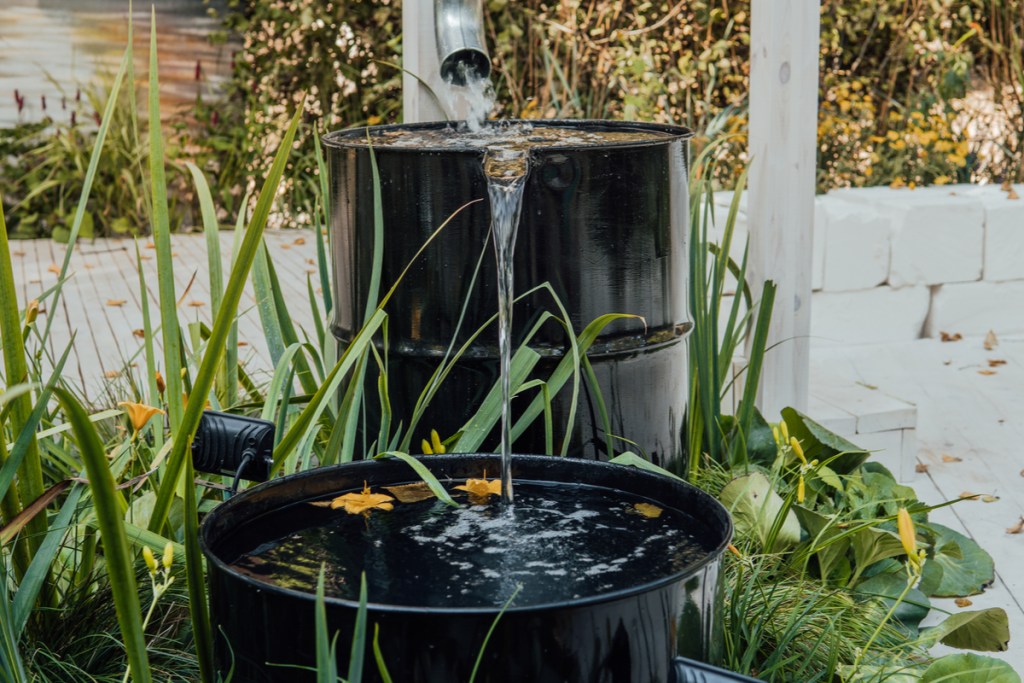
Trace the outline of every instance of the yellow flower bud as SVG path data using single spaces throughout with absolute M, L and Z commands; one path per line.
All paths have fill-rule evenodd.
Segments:
M 34 322 L 38 316 L 39 310 L 39 302 L 36 298 L 28 302 L 25 313 L 25 325 L 26 327 L 34 323 Z
M 421 439 L 421 449 L 423 454 L 431 455 L 435 453 L 434 452 L 431 445 L 427 439 Z
M 804 452 L 800 443 L 795 437 L 790 437 L 789 442 L 792 449 L 794 453 L 802 464 L 806 465 L 807 461 Z
M 805 497 L 805 481 L 803 476 L 801 475 L 798 480 L 797 493 L 797 501 L 799 504 L 803 504 Z
M 781 431 L 782 437 L 784 442 L 789 442 L 790 438 L 787 425 L 784 420 L 779 423 L 779 427 Z
M 434 453 L 439 454 L 444 454 L 446 450 L 440 439 L 438 432 L 435 430 L 431 430 L 431 443 Z
M 162 395 L 166 389 L 166 384 L 164 379 L 161 373 L 158 370 L 155 374 L 155 383 L 158 393 Z
M 777 445 L 781 443 L 780 438 L 780 433 L 778 427 L 774 426 L 772 428 L 773 437 Z
M 912 563 L 919 559 L 917 553 L 916 531 L 910 515 L 906 508 L 901 507 L 898 511 L 897 518 L 897 524 L 900 540 L 905 551 Z
M 162 559 L 162 563 L 165 569 L 170 570 L 173 563 L 174 547 L 172 542 L 168 541 L 165 546 Z
M 155 574 L 157 570 L 158 566 L 157 562 L 152 551 L 148 546 L 144 546 L 142 550 L 143 557 L 150 574 Z

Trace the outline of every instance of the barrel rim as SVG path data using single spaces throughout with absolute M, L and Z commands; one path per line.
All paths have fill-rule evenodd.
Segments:
M 502 119 L 495 122 L 503 124 L 526 124 L 565 128 L 600 129 L 612 131 L 626 131 L 630 130 L 665 133 L 665 137 L 633 141 L 620 141 L 583 145 L 576 144 L 548 145 L 531 149 L 532 154 L 587 150 L 642 148 L 657 146 L 678 141 L 689 141 L 695 133 L 689 128 L 672 124 L 594 119 Z M 371 146 L 366 139 L 368 134 L 405 130 L 409 131 L 440 130 L 458 125 L 462 121 L 447 121 L 407 124 L 394 124 L 359 127 L 329 132 L 321 136 L 322 146 L 332 149 L 367 149 Z M 378 151 L 385 150 L 389 153 L 410 153 L 415 154 L 436 153 L 480 155 L 486 151 L 486 146 L 453 148 L 441 145 L 409 147 L 382 145 L 373 148 Z
M 368 602 L 367 609 L 376 613 L 399 614 L 481 615 L 520 614 L 587 607 L 631 599 L 639 595 L 660 590 L 697 575 L 718 562 L 731 541 L 734 530 L 731 515 L 719 501 L 707 492 L 681 479 L 673 479 L 635 467 L 599 461 L 563 458 L 543 455 L 513 455 L 513 462 L 528 465 L 555 462 L 571 462 L 573 467 L 590 467 L 611 468 L 629 476 L 678 487 L 700 500 L 700 504 L 684 510 L 676 506 L 666 505 L 703 522 L 713 530 L 721 530 L 721 541 L 700 560 L 666 576 L 613 592 L 556 602 L 522 606 L 459 607 L 415 606 Z M 199 535 L 200 548 L 208 563 L 234 581 L 239 581 L 256 590 L 279 594 L 312 604 L 317 600 L 314 593 L 282 587 L 250 577 L 236 571 L 214 551 L 217 539 L 208 539 L 217 517 L 228 513 L 234 508 L 245 504 L 246 498 L 267 490 L 311 478 L 325 478 L 338 471 L 365 469 L 394 462 L 390 460 L 364 460 L 317 468 L 275 479 L 245 490 L 216 507 L 203 521 Z M 453 454 L 437 456 L 422 456 L 418 458 L 425 463 L 440 462 L 431 458 L 474 460 L 492 460 L 501 456 L 493 454 Z M 325 596 L 325 605 L 359 609 L 359 600 Z M 368 481 L 371 477 L 359 475 Z

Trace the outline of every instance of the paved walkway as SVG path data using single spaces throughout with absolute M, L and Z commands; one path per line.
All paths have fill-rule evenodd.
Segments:
M 812 352 L 812 417 L 819 417 L 866 447 L 887 449 L 878 457 L 904 475 L 927 503 L 939 503 L 967 492 L 994 496 L 993 502 L 966 501 L 933 513 L 934 519 L 973 537 L 994 556 L 997 573 L 996 585 L 973 600 L 973 608 L 1001 606 L 1011 615 L 1011 651 L 999 655 L 1024 672 L 1024 534 L 1006 533 L 1024 517 L 1024 352 L 1024 338 L 1002 338 L 994 349 L 986 350 L 980 337 L 947 343 L 927 339 L 896 344 L 843 347 L 817 345 Z M 138 268 L 133 241 L 99 240 L 80 243 L 73 258 L 69 283 L 53 322 L 52 351 L 60 352 L 76 332 L 76 353 L 67 372 L 76 375 L 92 400 L 100 398 L 108 378 L 125 370 L 138 374 L 142 321 Z M 295 231 L 267 233 L 267 241 L 296 324 L 312 330 L 306 279 L 315 272 L 315 243 L 311 235 Z M 200 234 L 173 237 L 176 284 L 182 321 L 210 321 L 210 301 L 205 244 Z M 21 287 L 22 304 L 54 285 L 65 247 L 46 240 L 13 243 L 15 276 Z M 241 355 L 251 369 L 266 371 L 269 364 L 251 289 L 243 297 L 240 327 Z M 142 271 L 155 316 L 157 294 L 155 252 L 141 239 Z M 232 232 L 221 235 L 225 263 L 231 251 Z M 952 613 L 961 609 L 947 600 L 941 606 Z M 899 467 L 901 447 L 910 466 Z M 915 474 L 914 459 L 927 468 Z M 916 435 L 912 430 L 916 405 Z

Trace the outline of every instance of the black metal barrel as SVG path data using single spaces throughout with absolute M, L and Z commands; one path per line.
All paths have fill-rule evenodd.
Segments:
M 599 486 L 641 496 L 677 510 L 692 521 L 690 531 L 706 551 L 706 557 L 672 573 L 625 590 L 554 604 L 509 608 L 496 623 L 475 680 L 481 683 L 712 683 L 748 679 L 675 659 L 679 655 L 714 663 L 721 654 L 720 564 L 733 527 L 727 512 L 712 496 L 687 483 L 634 468 L 555 457 L 514 456 L 513 476 L 518 480 Z M 207 516 L 201 530 L 201 544 L 208 563 L 209 591 L 218 670 L 246 683 L 289 683 L 316 680 L 315 675 L 299 667 L 315 666 L 314 597 L 311 593 L 275 586 L 234 569 L 230 549 L 238 533 L 256 539 L 274 513 L 368 483 L 373 489 L 416 479 L 406 463 L 391 460 L 358 462 L 306 471 L 251 488 L 223 503 Z M 429 608 L 371 603 L 368 607 L 369 634 L 364 681 L 380 681 L 370 645 L 378 627 L 380 647 L 392 679 L 404 683 L 458 683 L 468 681 L 488 630 L 494 624 L 500 608 Z M 482 470 L 497 471 L 497 455 L 446 455 L 420 459 L 442 482 L 477 477 Z M 329 633 L 337 635 L 339 671 L 346 672 L 358 605 L 351 600 L 326 598 Z M 430 577 L 424 580 L 444 581 L 446 577 Z M 417 558 L 408 558 L 412 572 Z M 276 540 L 266 532 L 266 542 Z
M 606 121 L 543 121 L 539 125 L 610 131 L 641 131 L 660 134 L 654 139 L 532 149 L 514 258 L 515 286 L 519 294 L 546 282 L 567 310 L 575 334 L 600 315 L 622 313 L 638 316 L 606 326 L 588 354 L 600 392 L 584 381 L 572 434 L 555 433 L 555 448 L 567 437 L 569 454 L 592 458 L 606 457 L 609 442 L 614 450 L 643 449 L 654 461 L 671 466 L 681 451 L 687 388 L 686 336 L 690 328 L 686 299 L 688 218 L 687 147 L 691 132 L 681 127 Z M 408 425 L 414 404 L 454 339 L 456 349 L 497 311 L 495 258 L 488 237 L 490 218 L 481 149 L 373 147 L 379 173 L 383 226 L 382 291 L 386 291 L 411 261 L 412 266 L 389 304 L 388 381 L 392 423 Z M 332 330 L 343 344 L 351 341 L 364 320 L 374 264 L 374 184 L 366 128 L 328 134 L 324 139 L 329 170 L 335 301 Z M 435 427 L 445 438 L 461 428 L 496 381 L 498 372 L 496 325 L 473 342 L 418 424 L 413 444 Z M 545 380 L 570 347 L 565 328 L 549 320 L 529 345 L 542 356 L 533 376 Z M 546 311 L 561 316 L 554 297 L 544 290 L 515 305 L 513 334 L 516 345 Z M 540 421 L 513 445 L 518 452 L 542 452 L 546 446 Z M 569 384 L 553 400 L 555 430 L 565 426 L 571 399 Z M 419 258 L 413 258 L 435 230 L 462 208 Z M 370 131 L 438 128 L 447 124 L 422 124 L 402 127 L 377 127 Z M 513 412 L 521 411 L 534 395 L 533 391 L 513 402 Z M 366 386 L 376 397 L 377 377 L 371 366 Z M 378 401 L 370 399 L 366 406 L 372 417 Z M 610 436 L 627 438 L 637 444 L 630 447 Z M 495 447 L 497 434 L 482 447 Z

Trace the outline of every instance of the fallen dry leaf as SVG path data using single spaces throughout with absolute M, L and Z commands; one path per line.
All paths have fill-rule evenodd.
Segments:
M 119 373 L 121 372 L 113 370 L 109 370 L 105 372 L 105 376 L 112 379 L 117 377 L 121 374 Z
M 206 306 L 205 302 L 196 300 L 192 300 L 187 304 L 191 307 L 197 307 L 195 308 Z
M 411 484 L 383 487 L 390 493 L 401 503 L 414 503 L 436 497 L 425 482 L 417 482 Z
M 298 245 L 304 245 L 306 240 L 302 237 L 297 237 L 293 242 L 293 244 Z
M 965 608 L 974 604 L 970 599 L 961 597 L 962 598 L 956 598 L 954 601 L 957 606 L 961 608 Z
M 995 349 L 999 345 L 998 339 L 996 335 L 993 330 L 989 330 L 985 337 L 983 342 L 983 346 L 986 350 L 990 351 Z
M 915 467 L 915 472 L 923 474 L 928 472 L 928 465 L 923 463 L 918 463 Z
M 1007 179 L 1002 182 L 1000 188 L 1002 191 L 1007 192 L 1011 191 L 1013 188 L 1011 181 Z
M 48 272 L 59 275 L 61 271 L 60 267 L 56 263 L 52 263 L 47 267 Z
M 95 268 L 95 264 L 87 262 L 83 264 L 83 265 L 85 269 L 89 269 L 90 270 Z
M 15 250 L 11 252 L 12 255 L 17 257 L 21 257 L 25 256 L 25 251 Z
M 331 509 L 343 508 L 348 514 L 357 514 L 367 512 L 373 509 L 378 509 L 389 511 L 393 509 L 393 497 L 385 494 L 373 493 L 364 481 L 364 489 L 358 493 L 348 493 L 334 498 L 331 502 Z
M 248 342 L 244 341 L 239 341 L 238 344 L 239 347 L 245 347 L 249 345 Z
M 306 270 L 307 274 L 315 274 L 318 272 L 317 269 L 313 268 L 310 268 Z
M 997 367 L 1002 366 L 1007 364 L 1007 361 L 1004 359 L 988 359 L 987 363 L 988 363 L 989 367 Z
M 946 454 L 942 454 L 941 458 L 943 462 L 948 463 L 962 462 L 962 458 Z
M 311 258 L 307 258 L 306 261 L 308 265 L 316 265 L 316 261 L 315 260 Z
M 106 301 L 106 305 L 112 307 L 120 307 L 124 305 L 127 301 L 123 299 L 109 299 Z
M 151 256 L 145 254 L 141 254 L 139 258 L 143 260 L 152 260 Z M 90 267 L 92 266 L 88 266 L 86 267 Z
M 154 242 L 150 241 L 145 246 L 146 249 L 156 249 L 156 246 Z
M 280 250 L 288 250 L 292 247 L 290 246 L 292 245 L 284 243 L 279 245 Z
M 133 335 L 139 338 L 144 338 L 145 336 L 145 330 L 141 328 L 137 328 L 139 329 L 134 329 L 132 332 Z
M 943 361 L 943 364 L 947 366 L 951 365 L 952 361 L 951 359 L 946 359 L 948 360 Z
M 977 370 L 977 374 L 985 376 L 990 376 L 995 375 L 998 373 L 996 371 L 988 369 L 983 369 L 978 371 Z
M 1018 193 L 1013 189 L 1011 188 L 1009 192 L 1007 194 L 1007 199 L 1012 200 L 1017 200 L 1020 198 Z
M 987 503 L 991 503 L 999 501 L 1001 497 L 989 494 L 986 494 L 981 497 L 982 502 Z
M 178 252 L 174 251 L 172 251 L 171 254 L 172 257 L 178 257 Z
M 962 340 L 962 334 L 957 332 L 958 333 L 949 333 L 944 331 L 940 331 L 940 340 L 943 342 L 954 342 Z
M 642 502 L 634 504 L 633 508 L 636 512 L 645 517 L 651 519 L 660 517 L 664 509 L 652 504 Z
M 1020 516 L 1019 521 L 1015 525 L 1010 527 L 1006 529 L 1006 534 L 1021 534 L 1024 530 L 1024 516 Z
M 958 498 L 962 499 L 977 500 L 981 498 L 981 494 L 974 493 L 965 491 L 960 494 Z

